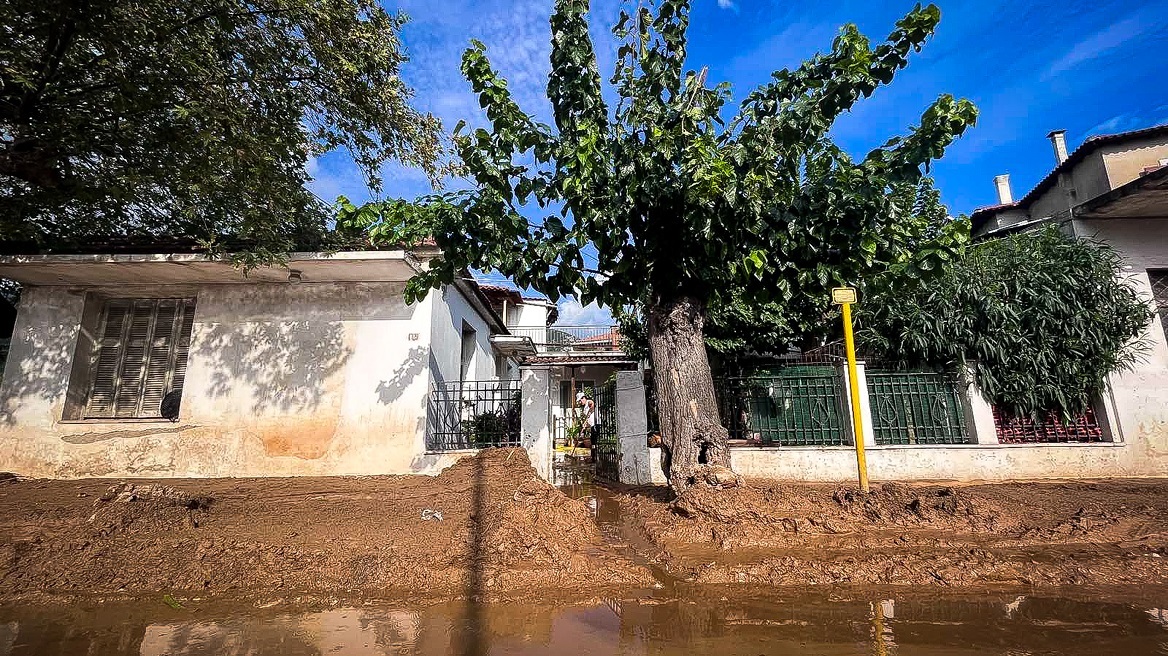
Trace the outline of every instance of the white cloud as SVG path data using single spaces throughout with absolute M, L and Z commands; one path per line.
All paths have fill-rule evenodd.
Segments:
M 559 311 L 559 318 L 557 323 L 561 325 L 610 325 L 615 322 L 609 309 L 598 305 L 594 302 L 584 306 L 577 299 L 566 299 L 560 301 L 558 305 Z
M 717 0 L 718 7 L 722 9 L 727 9 L 737 11 L 737 5 L 731 0 Z
M 1109 26 L 1074 45 L 1071 49 L 1048 68 L 1044 77 L 1049 78 L 1072 69 L 1086 62 L 1106 55 L 1111 51 L 1126 45 L 1130 45 L 1132 41 L 1144 33 L 1157 27 L 1161 23 L 1146 16 L 1131 16 Z

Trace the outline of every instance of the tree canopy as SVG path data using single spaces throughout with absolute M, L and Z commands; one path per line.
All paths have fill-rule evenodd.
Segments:
M 1119 256 L 1106 245 L 1064 234 L 1056 226 L 972 245 L 958 258 L 928 276 L 895 268 L 875 282 L 858 308 L 858 340 L 868 351 L 908 366 L 945 367 L 970 365 L 984 394 L 1003 409 L 1016 414 L 1040 415 L 1050 411 L 1074 414 L 1089 408 L 1094 395 L 1103 389 L 1107 376 L 1131 366 L 1140 356 L 1142 345 L 1137 339 L 1152 318 L 1149 307 L 1123 278 Z
M 407 59 L 397 34 L 406 17 L 388 13 L 374 0 L 279 0 L 258 4 L 245 0 L 142 1 L 85 3 L 68 0 L 9 0 L 0 7 L 0 196 L 4 199 L 0 228 L 3 238 L 72 243 L 94 236 L 165 233 L 209 240 L 226 235 L 278 252 L 299 236 L 319 234 L 329 212 L 305 187 L 307 159 L 336 148 L 347 148 L 371 187 L 378 188 L 381 165 L 392 159 L 439 176 L 440 122 L 408 105 L 412 92 L 401 79 L 400 69 Z
M 746 356 L 780 355 L 791 350 L 813 348 L 843 337 L 838 308 L 823 294 L 792 296 L 780 302 L 756 299 L 747 285 L 715 290 L 708 304 L 705 331 L 706 345 L 723 358 L 735 359 Z M 931 178 L 925 177 L 914 183 L 897 185 L 889 196 L 900 218 L 896 224 L 894 238 L 899 242 L 893 264 L 901 274 L 921 276 L 956 259 L 969 240 L 969 222 L 950 217 Z M 635 355 L 648 357 L 647 335 L 644 329 L 644 302 L 627 307 L 618 308 L 614 315 L 620 324 L 625 349 Z M 853 282 L 863 289 L 871 283 L 870 277 Z
M 797 68 L 775 71 L 770 82 L 748 93 L 735 111 L 729 110 L 730 84 L 707 85 L 706 70 L 686 70 L 690 1 L 662 0 L 622 13 L 613 31 L 621 45 L 611 82 L 618 103 L 607 106 L 587 21 L 587 0 L 557 0 L 551 20 L 551 72 L 547 89 L 555 127 L 542 124 L 516 104 L 504 80 L 490 64 L 485 45 L 474 41 L 463 57 L 462 70 L 485 111 L 489 127 L 470 129 L 459 123 L 453 145 L 474 187 L 423 201 L 420 205 L 385 203 L 342 209 L 342 222 L 370 230 L 375 240 L 396 242 L 431 234 L 443 252 L 406 290 L 413 299 L 474 269 L 500 272 L 555 299 L 568 294 L 614 307 L 644 303 L 654 368 L 673 375 L 658 376 L 661 418 L 671 484 L 680 491 L 696 480 L 698 467 L 729 464 L 702 337 L 705 310 L 716 291 L 741 286 L 752 298 L 777 301 L 827 294 L 831 286 L 859 279 L 900 259 L 905 246 L 898 234 L 905 217 L 893 199 L 896 186 L 916 183 L 929 163 L 976 119 L 973 104 L 942 94 L 922 113 L 920 124 L 857 160 L 831 141 L 829 131 L 839 116 L 892 80 L 935 30 L 941 11 L 918 5 L 898 22 L 887 40 L 874 46 L 852 25 L 843 26 L 828 53 L 818 54 Z
M 778 301 L 796 292 L 825 293 L 831 285 L 854 280 L 901 257 L 905 246 L 898 234 L 906 215 L 895 201 L 892 186 L 917 181 L 926 166 L 976 119 L 973 104 L 943 94 L 923 113 L 920 124 L 856 161 L 827 137 L 834 120 L 891 78 L 934 31 L 941 14 L 935 6 L 917 7 L 901 20 L 886 42 L 874 47 L 852 24 L 843 27 L 830 52 L 816 56 L 796 69 L 776 71 L 771 82 L 748 94 L 730 121 L 722 119 L 731 91 L 728 83 L 707 87 L 705 72 L 685 71 L 689 2 L 662 0 L 653 14 L 647 6 L 622 16 L 613 33 L 623 42 L 612 82 L 620 100 L 614 109 L 604 103 L 583 0 L 558 0 L 552 20 L 552 71 L 548 86 L 556 129 L 539 123 L 515 103 L 504 81 L 490 65 L 484 44 L 476 42 L 464 53 L 462 69 L 486 112 L 491 128 L 456 127 L 455 146 L 475 188 L 426 199 L 421 208 L 399 204 L 372 205 L 344 214 L 358 224 L 375 227 L 381 237 L 398 240 L 397 229 L 434 235 L 445 255 L 411 287 L 416 294 L 454 279 L 466 268 L 499 271 L 554 298 L 577 293 L 583 301 L 619 306 L 645 297 L 708 296 L 715 290 L 746 284 Z

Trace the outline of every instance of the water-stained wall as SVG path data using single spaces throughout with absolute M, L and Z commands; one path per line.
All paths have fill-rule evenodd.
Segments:
M 179 421 L 62 421 L 77 342 L 86 337 L 83 322 L 87 290 L 52 287 L 26 287 L 0 394 L 0 470 L 52 477 L 123 476 L 237 476 L 402 473 L 434 473 L 454 460 L 453 456 L 424 456 L 425 406 L 433 366 L 430 344 L 437 292 L 415 305 L 404 304 L 402 283 L 267 283 L 125 288 L 103 291 L 120 296 L 184 295 L 197 297 L 187 372 Z

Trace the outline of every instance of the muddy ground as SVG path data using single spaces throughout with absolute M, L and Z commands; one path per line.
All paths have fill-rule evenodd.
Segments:
M 314 478 L 44 481 L 0 477 L 0 600 L 52 595 L 227 597 L 250 599 L 470 598 L 577 598 L 688 584 L 940 586 L 974 590 L 997 586 L 1168 586 L 1168 481 L 1054 482 L 956 486 L 884 484 L 866 496 L 843 486 L 753 483 L 737 490 L 694 489 L 677 500 L 664 488 L 570 488 L 574 496 L 600 494 L 600 500 L 572 499 L 536 476 L 522 449 L 497 449 L 463 460 L 437 477 L 411 476 Z
M 651 575 L 606 544 L 585 502 L 571 499 L 537 477 L 522 449 L 495 449 L 461 461 L 438 476 L 160 480 L 119 482 L 108 480 L 45 481 L 8 479 L 0 482 L 0 595 L 55 594 L 147 594 L 259 596 L 471 596 L 488 598 L 539 589 L 577 594 L 609 589 L 652 585 Z
M 867 496 L 844 486 L 753 483 L 737 490 L 694 489 L 677 499 L 660 488 L 625 489 L 618 497 L 625 523 L 640 533 L 643 554 L 680 580 L 696 583 L 744 583 L 777 586 L 818 584 L 963 586 L 1164 585 L 1168 581 L 1168 481 L 1040 482 L 957 486 L 877 484 Z

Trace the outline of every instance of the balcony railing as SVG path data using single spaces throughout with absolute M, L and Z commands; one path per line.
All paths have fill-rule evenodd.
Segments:
M 622 349 L 618 327 L 614 325 L 604 326 L 570 326 L 554 325 L 546 327 L 512 328 L 508 331 L 513 335 L 530 338 L 539 352 L 570 352 L 583 353 L 618 352 Z

